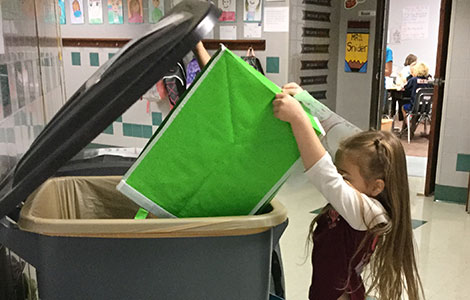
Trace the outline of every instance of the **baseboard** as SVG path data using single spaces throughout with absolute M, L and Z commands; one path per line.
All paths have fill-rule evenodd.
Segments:
M 464 187 L 457 187 L 445 185 L 441 185 L 437 184 L 435 186 L 434 198 L 436 200 L 455 203 L 462 204 L 466 204 L 467 201 L 468 189 Z

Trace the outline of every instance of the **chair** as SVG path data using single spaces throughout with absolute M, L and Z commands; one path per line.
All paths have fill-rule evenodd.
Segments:
M 431 124 L 432 100 L 433 92 L 433 88 L 427 87 L 429 88 L 418 88 L 416 91 L 416 99 L 411 111 L 407 113 L 406 119 L 407 117 L 408 130 L 408 143 L 410 143 L 410 140 L 414 134 L 414 132 L 420 123 L 424 123 L 424 130 L 426 133 L 426 125 L 427 123 Z

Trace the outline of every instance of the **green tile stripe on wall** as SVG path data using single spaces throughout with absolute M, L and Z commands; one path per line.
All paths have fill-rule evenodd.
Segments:
M 90 53 L 89 54 L 90 62 L 90 66 L 99 66 L 99 54 L 97 53 L 92 52 Z
M 162 121 L 162 113 L 158 112 L 152 112 L 152 125 L 159 126 L 161 125 Z
M 450 202 L 457 203 L 465 204 L 467 200 L 467 188 L 463 187 L 458 187 L 443 185 L 436 184 L 435 189 L 435 200 Z
M 126 136 L 132 136 L 132 124 L 127 123 L 123 123 L 123 135 Z
M 470 172 L 470 155 L 468 154 L 464 154 L 458 153 L 457 156 L 457 164 L 456 169 L 457 171 Z
M 79 52 L 73 52 L 71 53 L 72 65 L 75 66 L 80 66 L 81 64 L 81 57 Z
M 15 144 L 16 140 L 14 129 L 9 127 L 10 128 L 6 128 L 6 134 L 7 142 L 13 144 Z
M 145 138 L 151 138 L 152 136 L 152 126 L 146 125 L 142 125 L 142 137 Z
M 113 135 L 114 133 L 114 131 L 113 124 L 109 125 L 103 132 L 103 133 Z
M 6 64 L 2 64 L 1 66 L 0 64 L 0 89 L 2 100 L 0 104 L 1 105 L 3 106 L 3 116 L 0 116 L 0 118 L 3 117 L 8 117 L 12 112 L 10 93 L 9 81 L 8 74 L 8 68 Z
M 132 133 L 131 133 L 132 135 L 130 136 L 137 137 L 142 137 L 142 125 L 136 124 L 131 124 L 132 128 Z
M 43 129 L 44 126 L 42 125 L 34 125 L 33 128 L 33 132 L 35 137 L 36 137 L 40 134 Z
M 123 134 L 124 136 L 133 137 L 146 138 L 150 138 L 152 135 L 152 126 L 148 125 L 144 125 L 127 123 L 123 123 Z
M 266 72 L 269 73 L 279 73 L 280 63 L 280 58 L 278 57 L 266 57 Z
M 3 128 L 0 128 L 0 143 L 5 143 L 7 141 L 6 136 L 5 130 L 7 129 Z

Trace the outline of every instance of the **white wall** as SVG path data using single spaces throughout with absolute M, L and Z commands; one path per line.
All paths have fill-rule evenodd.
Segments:
M 468 49 L 470 42 L 470 1 L 466 0 L 454 0 L 453 3 L 450 31 L 448 57 L 443 107 L 438 159 L 438 163 L 436 183 L 436 192 L 439 185 L 457 187 L 467 187 L 469 173 L 456 171 L 457 161 L 457 154 L 470 154 L 470 137 L 468 129 L 470 122 L 470 81 L 470 53 Z
M 434 77 L 435 68 L 439 22 L 440 12 L 440 4 L 441 0 L 429 0 L 425 1 L 419 0 L 391 0 L 390 4 L 388 34 L 388 46 L 392 49 L 394 58 L 393 62 L 394 68 L 394 72 L 402 69 L 404 65 L 403 64 L 407 55 L 412 53 L 418 56 L 418 59 L 429 65 L 430 72 Z M 403 11 L 415 6 L 428 7 L 429 11 L 428 22 L 428 37 L 423 39 L 407 39 L 405 40 L 401 39 L 399 43 L 395 43 L 392 35 L 397 32 L 401 32 L 403 15 Z
M 364 130 L 369 129 L 371 94 L 372 84 L 373 52 L 375 40 L 375 17 L 359 17 L 359 10 L 376 10 L 376 1 L 367 1 L 347 11 L 342 5 L 341 10 L 339 26 L 339 40 L 337 86 L 336 113 L 343 117 L 353 124 Z M 348 21 L 370 21 L 370 32 L 368 56 L 368 65 L 366 73 L 348 73 L 344 71 L 345 59 L 345 48 L 347 28 Z

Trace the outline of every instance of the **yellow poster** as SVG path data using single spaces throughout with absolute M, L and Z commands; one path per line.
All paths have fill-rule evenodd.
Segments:
M 348 28 L 346 40 L 345 65 L 345 72 L 356 72 L 365 73 L 367 70 L 368 53 L 369 43 L 369 31 L 368 22 L 350 22 Z

